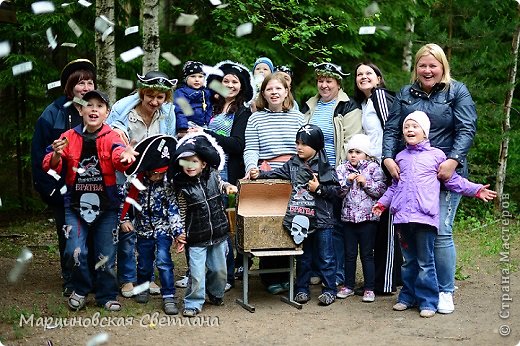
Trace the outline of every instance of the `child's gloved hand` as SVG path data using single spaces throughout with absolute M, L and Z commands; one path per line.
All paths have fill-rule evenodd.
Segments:
M 372 213 L 377 216 L 381 216 L 382 214 L 386 209 L 386 207 L 382 204 L 378 202 L 373 206 L 372 211 Z
M 475 197 L 480 199 L 484 201 L 485 202 L 487 202 L 495 198 L 496 198 L 497 194 L 495 191 L 491 190 L 490 190 L 487 188 L 491 185 L 487 184 L 486 184 L 479 190 L 475 196 Z

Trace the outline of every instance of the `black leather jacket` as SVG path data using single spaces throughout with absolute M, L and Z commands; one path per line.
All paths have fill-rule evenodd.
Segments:
M 222 241 L 226 238 L 229 231 L 229 224 L 225 212 L 223 204 L 222 195 L 225 191 L 227 184 L 222 181 L 218 173 L 215 169 L 210 168 L 209 172 L 203 172 L 199 177 L 191 178 L 182 173 L 177 174 L 174 178 L 174 182 L 177 192 L 178 201 L 182 217 L 184 218 L 188 246 L 208 246 Z
M 440 149 L 446 154 L 447 158 L 453 159 L 459 162 L 458 172 L 466 176 L 467 170 L 466 158 L 476 132 L 477 115 L 475 105 L 467 88 L 463 83 L 453 80 L 445 89 L 443 84 L 435 85 L 430 94 L 425 93 L 417 83 L 403 87 L 393 103 L 383 134 L 383 158 L 395 158 L 398 152 L 404 148 L 404 144 L 402 132 L 402 126 L 404 118 L 413 111 L 424 111 L 428 116 L 431 123 L 429 138 L 431 145 Z

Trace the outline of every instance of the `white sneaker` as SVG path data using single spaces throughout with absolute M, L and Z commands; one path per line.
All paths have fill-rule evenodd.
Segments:
M 186 288 L 188 283 L 188 278 L 187 276 L 183 276 L 182 279 L 178 280 L 175 282 L 175 286 L 179 288 Z
M 438 309 L 436 310 L 440 313 L 445 314 L 449 314 L 454 312 L 454 306 L 452 293 L 448 292 L 440 292 L 439 295 Z
M 154 282 L 150 282 L 149 291 L 151 295 L 156 295 L 160 294 L 160 286 L 159 286 Z
M 233 288 L 233 287 L 230 283 L 226 283 L 225 288 L 225 292 L 227 292 Z

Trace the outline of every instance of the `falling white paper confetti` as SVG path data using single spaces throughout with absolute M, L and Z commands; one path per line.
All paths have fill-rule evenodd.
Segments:
M 124 79 L 116 78 L 114 78 L 113 82 L 113 86 L 124 89 L 133 89 L 133 81 Z
M 84 168 L 80 167 L 72 167 L 72 170 L 79 174 L 80 175 L 84 174 L 87 171 Z
M 68 25 L 77 37 L 80 37 L 82 35 L 82 31 L 72 18 L 68 21 Z
M 133 199 L 134 198 L 126 197 L 125 200 L 127 202 L 135 207 L 138 211 L 142 211 L 142 206 Z
M 65 42 L 60 45 L 63 47 L 71 47 L 73 48 L 77 46 L 77 44 L 75 43 L 71 43 Z
M 11 47 L 8 41 L 4 41 L 0 42 L 0 57 L 4 57 L 10 54 L 11 48 Z
M 135 33 L 137 33 L 139 31 L 139 27 L 137 26 L 132 26 L 125 29 L 125 36 Z
M 137 295 L 149 289 L 150 285 L 150 282 L 148 281 L 144 282 L 144 283 L 134 287 L 132 291 L 132 295 Z
M 124 63 L 132 60 L 144 54 L 144 52 L 141 47 L 137 46 L 139 47 L 134 47 L 134 48 L 120 54 L 120 56 Z
M 12 283 L 16 282 L 17 281 L 24 270 L 27 263 L 32 259 L 33 255 L 29 249 L 27 248 L 23 248 L 21 252 L 16 261 L 16 263 L 9 273 L 8 277 L 8 281 Z
M 88 103 L 84 100 L 80 98 L 76 97 L 73 98 L 73 102 L 74 102 L 81 105 L 82 106 L 87 106 Z
M 47 84 L 47 89 L 49 90 L 54 88 L 62 86 L 61 85 L 61 81 L 57 80 L 59 81 L 55 81 Z
M 34 14 L 52 13 L 55 9 L 53 2 L 49 1 L 39 1 L 31 4 L 31 8 L 32 8 Z
M 192 26 L 198 18 L 198 16 L 196 15 L 181 13 L 179 17 L 177 19 L 175 23 L 175 25 L 180 26 Z
M 21 74 L 26 73 L 32 70 L 32 62 L 28 61 L 30 62 L 26 62 L 19 64 L 13 66 L 12 69 L 13 76 L 15 76 Z
M 116 25 L 111 21 L 104 15 L 100 15 L 99 18 L 100 18 L 108 24 L 108 25 L 112 26 Z
M 96 335 L 89 340 L 88 341 L 86 345 L 87 346 L 98 346 L 105 343 L 109 340 L 109 334 L 105 332 L 104 332 Z
M 376 27 L 374 26 L 366 26 L 364 27 L 360 27 L 359 30 L 359 35 L 367 35 L 374 34 L 376 30 Z
M 78 3 L 83 6 L 86 7 L 88 7 L 92 5 L 93 4 L 85 0 L 79 0 Z
M 1 198 L 0 199 L 0 207 L 2 207 L 3 206 Z
M 103 43 L 109 35 L 113 32 L 113 26 L 110 26 L 104 33 L 103 31 L 102 38 Z
M 67 101 L 63 106 L 64 108 L 68 108 L 71 104 L 72 106 L 73 101 Z
M 60 193 L 61 195 L 65 195 L 67 191 L 67 187 L 68 186 L 64 185 L 60 188 Z
M 102 266 L 108 261 L 109 257 L 107 256 L 101 256 L 100 260 L 95 264 L 95 270 L 99 269 Z
M 210 0 L 210 3 L 215 6 L 221 5 L 222 4 L 220 0 Z
M 96 17 L 94 26 L 96 31 L 97 31 L 100 33 L 104 33 L 110 26 L 110 24 L 100 16 L 101 17 Z
M 171 64 L 174 66 L 181 64 L 181 62 L 176 56 L 169 52 L 165 52 L 160 55 Z
M 71 5 L 73 3 L 65 3 L 61 4 L 62 7 L 66 7 Z
M 146 188 L 139 179 L 135 178 L 134 177 L 131 181 L 131 182 L 138 190 L 142 191 L 146 190 Z
M 186 116 L 191 116 L 195 113 L 194 112 L 187 99 L 183 97 L 179 97 L 175 99 L 177 103 L 180 107 L 185 115 Z
M 379 6 L 377 2 L 375 1 L 368 6 L 364 9 L 364 13 L 365 17 L 370 17 L 380 12 Z
M 224 4 L 218 5 L 217 8 L 220 9 L 226 8 L 229 4 L 230 3 L 226 3 Z
M 47 174 L 51 175 L 54 179 L 59 180 L 61 177 L 55 170 L 51 169 L 50 168 L 47 172 Z
M 220 82 L 216 80 L 212 80 L 208 86 L 208 87 L 213 90 L 219 94 L 224 97 L 227 97 L 230 91 L 227 87 L 226 87 Z
M 52 34 L 52 28 L 48 28 L 46 31 L 46 36 L 49 43 L 49 47 L 50 47 L 54 50 L 58 45 L 57 41 L 56 40 L 57 36 Z
M 236 30 L 236 37 L 241 37 L 247 35 L 251 33 L 253 29 L 253 24 L 250 22 L 246 22 L 248 23 L 244 23 L 238 26 Z
M 203 72 L 208 76 L 211 74 L 221 76 L 223 77 L 224 76 L 224 72 L 220 69 L 216 68 L 212 66 L 207 65 L 203 65 L 202 68 Z

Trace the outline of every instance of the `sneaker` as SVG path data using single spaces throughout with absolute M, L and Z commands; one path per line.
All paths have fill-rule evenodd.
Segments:
M 217 306 L 221 306 L 225 304 L 224 303 L 223 298 L 219 298 L 212 295 L 213 294 L 208 293 L 208 302 L 213 305 Z
M 144 291 L 136 295 L 135 296 L 135 300 L 137 303 L 144 304 L 148 303 L 150 295 L 149 289 Z
M 183 316 L 186 317 L 194 317 L 200 312 L 197 309 L 187 308 L 186 307 L 183 311 Z
M 76 311 L 80 310 L 85 307 L 86 301 L 86 297 L 78 294 L 73 291 L 67 301 L 68 305 L 71 310 Z
M 299 292 L 295 295 L 294 300 L 294 301 L 298 303 L 303 304 L 307 303 L 311 299 L 309 295 L 307 293 L 303 292 Z
M 344 299 L 350 296 L 354 295 L 354 291 L 345 286 L 344 286 L 337 292 L 336 296 L 337 298 Z
M 434 316 L 435 315 L 435 311 L 427 309 L 424 309 L 420 311 L 420 316 L 424 318 L 429 318 Z
M 322 281 L 320 277 L 316 276 L 312 276 L 310 279 L 310 284 L 313 285 L 319 285 L 321 282 Z
M 226 283 L 225 288 L 225 292 L 227 292 L 233 288 L 234 286 L 229 283 Z
M 188 284 L 188 278 L 187 276 L 183 276 L 181 279 L 176 281 L 175 283 L 175 287 L 182 288 L 186 288 Z
M 105 310 L 113 312 L 116 312 L 121 310 L 121 304 L 116 300 L 108 300 L 104 305 Z
M 444 314 L 449 314 L 454 312 L 454 308 L 453 297 L 452 293 L 448 292 L 441 292 L 439 293 L 438 312 Z
M 236 269 L 234 276 L 235 274 L 235 280 L 242 280 L 243 276 L 243 274 L 244 268 L 241 266 L 237 268 Z
M 179 312 L 174 299 L 174 298 L 169 297 L 171 298 L 164 298 L 163 301 L 163 309 L 166 315 L 177 315 L 178 313 Z
M 321 305 L 327 306 L 333 303 L 335 303 L 334 302 L 336 298 L 332 293 L 328 292 L 325 292 L 318 296 L 318 299 Z
M 369 290 L 365 290 L 363 296 L 362 301 L 365 302 L 374 302 L 375 300 L 375 293 L 373 291 Z
M 125 283 L 121 288 L 121 293 L 123 297 L 128 298 L 132 297 L 133 295 L 134 286 L 133 283 L 129 282 L 130 283 Z
M 161 293 L 160 290 L 161 288 L 156 283 L 152 281 L 149 286 L 149 291 L 151 295 L 159 295 Z
M 409 308 L 407 305 L 399 302 L 397 303 L 393 306 L 393 310 L 398 311 L 403 311 Z
M 272 284 L 267 287 L 267 291 L 271 294 L 275 295 L 284 292 L 284 289 L 281 284 Z

